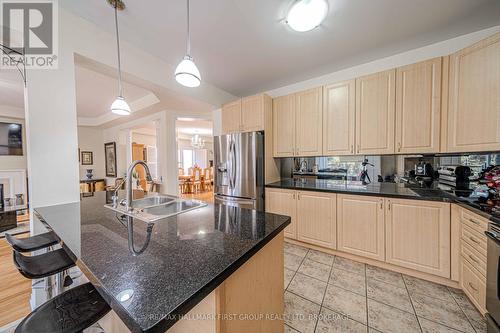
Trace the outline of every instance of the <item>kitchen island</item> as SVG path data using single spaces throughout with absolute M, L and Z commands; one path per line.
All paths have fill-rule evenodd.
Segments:
M 122 332 L 252 332 L 283 332 L 283 230 L 290 222 L 290 217 L 219 205 L 209 205 L 172 217 L 167 218 L 150 225 L 138 220 L 134 221 L 132 232 L 118 220 L 115 212 L 104 207 L 110 201 L 110 193 L 98 192 L 82 198 L 81 202 L 39 208 L 35 208 L 35 215 L 45 226 L 52 230 L 61 238 L 63 247 L 75 260 L 78 266 L 113 309 L 100 323 L 107 333 Z

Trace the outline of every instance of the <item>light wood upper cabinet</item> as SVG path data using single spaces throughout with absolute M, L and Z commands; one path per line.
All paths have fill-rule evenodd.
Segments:
M 312 192 L 297 192 L 297 222 L 298 232 L 297 234 L 298 240 L 332 249 L 336 249 L 336 194 Z
M 236 133 L 243 132 L 261 131 L 265 129 L 265 120 L 266 108 L 271 108 L 271 98 L 265 94 L 261 94 L 253 96 L 246 97 L 224 105 L 223 104 L 221 112 L 222 124 L 222 134 Z
M 500 32 L 450 56 L 450 71 L 448 111 L 448 152 L 485 151 L 500 150 Z
M 436 58 L 430 60 L 398 68 L 396 71 L 396 153 L 435 153 L 439 152 L 440 139 L 441 95 L 441 70 L 442 58 Z
M 245 132 L 258 131 L 264 130 L 264 119 L 265 99 L 267 96 L 263 94 L 247 97 L 242 99 L 241 106 L 241 131 Z
M 450 278 L 450 204 L 446 203 L 425 201 L 396 199 L 385 199 L 386 215 L 386 262 L 443 277 Z
M 351 195 L 337 195 L 337 248 L 338 250 L 382 261 L 385 261 L 385 245 L 384 222 L 384 200 L 381 198 L 367 196 Z
M 285 228 L 284 233 L 286 237 L 293 239 L 297 239 L 297 222 L 296 191 L 290 190 L 276 189 L 266 188 L 266 211 L 272 213 L 283 215 L 291 217 L 291 224 Z
M 240 131 L 241 123 L 241 114 L 242 106 L 241 99 L 236 100 L 236 101 L 223 105 L 221 111 L 221 120 L 222 134 L 236 133 Z
M 289 157 L 294 156 L 295 152 L 295 94 L 278 97 L 273 99 L 273 157 Z
M 355 133 L 355 80 L 328 85 L 323 88 L 323 155 L 354 155 Z
M 296 151 L 296 156 L 320 156 L 322 153 L 322 88 L 318 87 L 304 91 L 295 94 L 295 109 L 296 113 L 295 117 L 296 123 L 295 127 L 296 133 L 295 137 Z
M 395 70 L 389 70 L 356 79 L 356 154 L 390 154 L 394 153 L 395 96 Z

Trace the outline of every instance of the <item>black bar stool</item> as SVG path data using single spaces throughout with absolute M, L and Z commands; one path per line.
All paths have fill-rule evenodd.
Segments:
M 17 327 L 13 333 L 78 333 L 94 324 L 110 311 L 109 306 L 89 282 L 66 291 L 43 304 L 28 315 Z
M 21 274 L 27 278 L 32 279 L 40 279 L 62 272 L 70 268 L 75 266 L 75 262 L 71 259 L 64 249 L 62 248 L 39 255 L 33 256 L 25 256 L 18 252 L 13 250 L 13 260 L 15 265 Z
M 22 252 L 30 252 L 38 250 L 49 247 L 55 245 L 59 243 L 59 239 L 54 232 L 51 231 L 46 233 L 22 239 L 16 238 L 9 234 L 5 234 L 5 238 L 15 251 Z

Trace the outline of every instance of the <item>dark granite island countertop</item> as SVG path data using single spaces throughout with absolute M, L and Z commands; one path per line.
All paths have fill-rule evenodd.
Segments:
M 152 229 L 149 243 L 140 255 L 133 255 L 129 249 L 127 228 L 118 221 L 114 212 L 104 207 L 109 193 L 99 191 L 90 197 L 83 197 L 81 202 L 34 209 L 37 218 L 61 238 L 65 249 L 77 260 L 77 264 L 126 325 L 133 332 L 164 332 L 210 293 L 283 230 L 291 222 L 289 217 L 226 206 L 210 205 L 156 222 Z M 133 221 L 135 250 L 139 251 L 147 241 L 147 227 L 145 222 Z M 121 303 L 119 294 L 129 290 L 134 290 L 131 299 Z

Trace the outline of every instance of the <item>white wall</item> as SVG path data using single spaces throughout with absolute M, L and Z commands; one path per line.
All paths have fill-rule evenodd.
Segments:
M 132 142 L 139 143 L 137 144 L 142 144 L 152 146 L 156 146 L 156 136 L 154 135 L 150 135 L 138 133 L 134 133 L 133 131 L 132 136 Z
M 18 169 L 27 170 L 27 161 L 26 154 L 27 156 L 26 145 L 26 134 L 25 123 L 24 119 L 5 117 L 2 116 L 1 108 L 0 111 L 0 122 L 13 123 L 17 123 L 22 125 L 23 154 L 22 156 L 0 156 L 0 170 L 11 170 Z
M 94 127 L 78 126 L 78 146 L 81 152 L 84 151 L 91 151 L 93 154 L 93 165 L 81 165 L 81 155 L 80 160 L 79 173 L 80 179 L 86 179 L 86 169 L 93 169 L 93 179 L 100 179 L 105 178 L 105 170 L 104 147 L 104 138 L 103 129 L 98 127 Z

